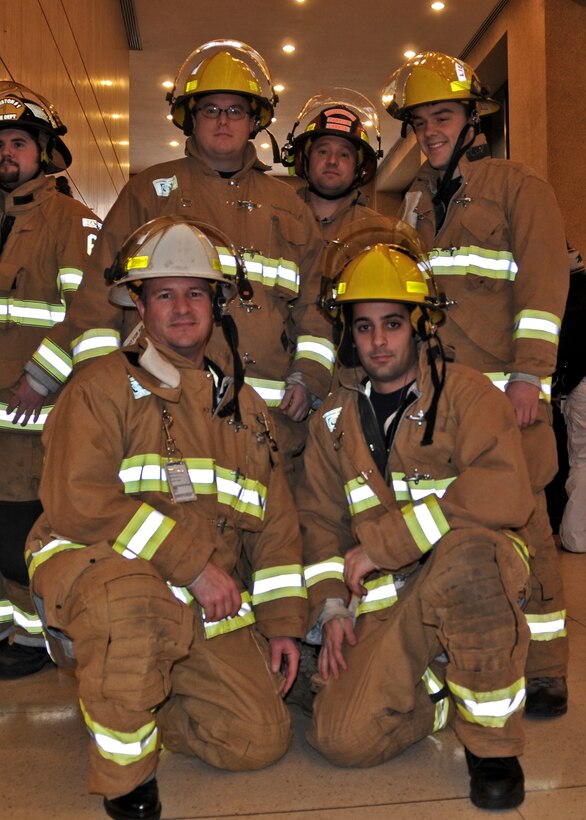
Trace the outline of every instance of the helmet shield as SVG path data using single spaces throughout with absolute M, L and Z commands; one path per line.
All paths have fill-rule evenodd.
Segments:
M 111 268 L 106 271 L 106 279 L 111 285 L 109 292 L 110 301 L 124 307 L 132 307 L 136 301 L 138 288 L 147 279 L 174 277 L 196 278 L 207 279 L 216 284 L 216 299 L 220 298 L 224 304 L 236 294 L 234 279 L 223 272 L 222 265 L 215 242 L 221 243 L 224 249 L 232 247 L 227 237 L 210 226 L 176 216 L 167 216 L 153 219 L 137 229 L 124 243 Z
M 24 130 L 32 134 L 39 144 L 41 151 L 41 163 L 46 173 L 50 174 L 62 172 L 71 165 L 72 156 L 60 137 L 67 132 L 67 128 L 61 121 L 56 109 L 43 97 L 23 85 L 10 81 L 0 81 L 0 129 L 12 128 Z
M 448 55 L 437 52 L 426 52 L 417 55 L 391 74 L 382 91 L 382 101 L 385 108 L 394 118 L 402 120 L 409 119 L 411 110 L 417 106 L 445 101 L 468 102 L 476 103 L 479 115 L 491 114 L 498 110 L 499 104 L 488 96 L 488 90 L 483 87 L 475 71 L 466 63 Z
M 350 141 L 358 151 L 356 184 L 361 185 L 367 184 L 375 175 L 378 159 L 383 156 L 378 115 L 373 103 L 363 95 L 351 89 L 336 87 L 330 87 L 322 90 L 308 100 L 299 113 L 282 151 L 281 161 L 288 168 L 290 174 L 306 178 L 311 145 L 316 138 L 327 135 L 344 138 Z
M 225 39 L 219 39 L 205 43 L 194 50 L 186 59 L 180 68 L 176 78 L 173 90 L 167 94 L 167 99 L 170 104 L 173 123 L 189 135 L 192 129 L 190 114 L 199 98 L 207 94 L 219 93 L 238 94 L 248 99 L 257 121 L 253 134 L 269 126 L 272 119 L 277 100 L 268 66 L 260 54 L 251 47 L 241 41 Z

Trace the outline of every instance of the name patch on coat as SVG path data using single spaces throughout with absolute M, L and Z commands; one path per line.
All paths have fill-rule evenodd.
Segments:
M 178 184 L 176 176 L 169 178 L 162 178 L 151 181 L 158 196 L 164 197 L 168 197 L 172 191 L 178 189 Z
M 128 377 L 133 394 L 134 398 L 139 399 L 151 395 L 150 391 L 143 387 L 134 377 L 129 375 Z
M 329 431 L 333 433 L 336 427 L 336 424 L 339 416 L 342 411 L 342 407 L 339 407 L 326 412 L 322 415 L 329 430 Z

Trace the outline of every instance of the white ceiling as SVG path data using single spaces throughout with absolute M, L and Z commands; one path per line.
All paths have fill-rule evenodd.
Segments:
M 431 10 L 431 0 L 341 0 L 234 0 L 135 0 L 135 11 L 143 50 L 130 52 L 130 172 L 135 173 L 155 163 L 182 156 L 184 136 L 166 117 L 169 112 L 162 81 L 174 79 L 181 63 L 194 48 L 209 40 L 221 37 L 239 39 L 254 47 L 267 61 L 274 82 L 285 86 L 275 113 L 277 119 L 271 129 L 281 147 L 303 103 L 323 87 L 335 85 L 355 89 L 370 98 L 379 112 L 385 155 L 399 136 L 399 124 L 392 120 L 380 106 L 380 91 L 389 74 L 404 61 L 403 52 L 408 48 L 418 51 L 435 50 L 459 56 L 498 3 L 494 0 L 445 0 L 445 9 L 439 13 Z M 271 151 L 259 147 L 266 140 L 256 137 L 260 158 L 271 163 Z M 281 51 L 285 41 L 296 45 L 296 52 L 290 56 Z M 282 175 L 286 170 L 278 164 L 273 171 Z M 175 139 L 181 144 L 175 149 L 168 145 Z

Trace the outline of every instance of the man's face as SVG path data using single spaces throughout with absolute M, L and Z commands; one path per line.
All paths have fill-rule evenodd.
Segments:
M 199 152 L 212 168 L 218 171 L 237 171 L 242 167 L 244 154 L 253 125 L 253 119 L 248 100 L 239 95 L 218 93 L 204 96 L 197 101 L 193 114 L 193 133 Z M 215 119 L 207 118 L 201 109 L 213 104 L 223 110 L 235 105 L 246 112 L 246 116 L 239 120 L 229 119 L 225 110 Z
M 364 302 L 353 305 L 351 330 L 358 357 L 376 392 L 384 394 L 394 392 L 415 378 L 417 367 L 417 352 L 408 309 L 404 304 L 389 302 Z
M 40 152 L 38 144 L 26 130 L 8 128 L 0 130 L 0 186 L 7 190 L 13 190 L 36 176 L 40 169 Z
M 138 312 L 148 333 L 153 339 L 166 345 L 176 352 L 201 366 L 207 342 L 211 333 L 213 324 L 211 289 L 209 281 L 201 278 L 193 277 L 167 277 L 145 280 L 143 294 L 136 304 Z
M 448 101 L 418 106 L 412 110 L 412 120 L 417 142 L 433 168 L 442 171 L 447 168 L 459 136 L 468 120 L 468 113 L 461 103 Z
M 312 144 L 309 157 L 308 176 L 313 186 L 318 192 L 332 196 L 343 196 L 353 183 L 356 173 L 357 151 L 353 144 L 343 137 L 323 136 L 316 139 Z

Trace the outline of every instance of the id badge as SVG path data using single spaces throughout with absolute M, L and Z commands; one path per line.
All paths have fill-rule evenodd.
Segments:
M 177 503 L 184 503 L 198 499 L 194 491 L 186 464 L 182 461 L 168 462 L 165 466 L 165 471 L 173 499 Z

